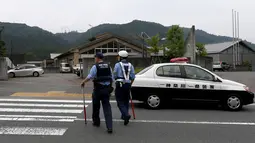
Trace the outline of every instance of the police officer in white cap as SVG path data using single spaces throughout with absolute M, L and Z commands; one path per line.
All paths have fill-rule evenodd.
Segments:
M 129 119 L 132 117 L 129 114 L 129 103 L 131 86 L 135 78 L 135 74 L 133 65 L 127 61 L 128 56 L 128 52 L 124 50 L 118 52 L 118 60 L 119 62 L 115 64 L 114 71 L 114 76 L 116 83 L 115 94 L 118 107 L 121 113 L 121 119 L 125 120 L 124 121 L 124 125 L 126 125 L 129 123 Z

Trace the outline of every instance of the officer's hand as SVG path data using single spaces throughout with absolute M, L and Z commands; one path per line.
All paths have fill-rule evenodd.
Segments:
M 85 82 L 82 82 L 81 85 L 81 87 L 84 87 L 85 86 Z

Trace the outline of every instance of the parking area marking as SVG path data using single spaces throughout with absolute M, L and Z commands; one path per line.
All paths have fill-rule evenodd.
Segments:
M 219 122 L 203 121 L 178 121 L 162 120 L 130 120 L 130 122 L 137 123 L 155 123 L 172 124 L 192 124 L 209 125 L 240 125 L 251 126 L 255 126 L 255 123 L 253 122 Z M 113 119 L 114 122 L 123 122 L 123 120 L 117 119 Z M 74 120 L 80 121 L 84 121 L 85 120 L 81 118 L 78 118 Z M 88 121 L 92 121 L 92 119 L 87 119 Z M 103 119 L 100 121 L 104 122 L 105 120 Z
M 46 135 L 50 136 L 48 135 L 57 136 L 61 136 L 66 132 L 67 128 L 50 128 L 34 127 L 0 127 L 0 134 L 9 135 Z
M 11 95 L 12 96 L 22 96 L 26 97 L 24 96 L 31 97 L 59 97 L 63 96 L 64 97 L 82 97 L 83 95 L 83 94 L 73 93 L 67 93 L 63 91 L 50 91 L 48 92 L 43 93 L 39 92 L 17 92 Z M 87 97 L 91 98 L 92 96 L 92 94 L 84 94 L 85 98 L 86 97 Z

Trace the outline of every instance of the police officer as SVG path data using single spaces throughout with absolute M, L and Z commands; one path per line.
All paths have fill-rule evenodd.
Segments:
M 126 125 L 129 123 L 129 119 L 132 117 L 129 114 L 129 106 L 130 92 L 131 86 L 135 78 L 135 74 L 133 65 L 127 61 L 128 56 L 128 52 L 124 50 L 120 51 L 119 50 L 118 57 L 119 62 L 115 64 L 114 71 L 114 76 L 116 85 L 115 92 L 116 99 L 118 107 L 121 113 L 121 119 L 125 120 L 124 121 L 124 125 Z
M 93 111 L 92 115 L 93 123 L 94 126 L 99 127 L 100 125 L 100 116 L 99 118 L 100 110 L 100 100 L 102 103 L 104 113 L 107 130 L 108 133 L 112 133 L 112 114 L 110 102 L 109 103 L 110 94 L 113 90 L 112 85 L 113 77 L 111 69 L 109 65 L 103 62 L 103 57 L 104 57 L 102 53 L 97 53 L 95 56 L 95 62 L 96 64 L 91 68 L 90 72 L 86 78 L 86 79 L 82 81 L 81 86 L 84 87 L 85 83 L 86 83 L 92 79 L 93 79 L 94 84 L 94 88 L 92 96 Z

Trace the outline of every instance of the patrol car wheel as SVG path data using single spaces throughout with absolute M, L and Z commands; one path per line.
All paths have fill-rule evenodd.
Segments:
M 148 96 L 146 103 L 148 107 L 152 109 L 156 109 L 160 107 L 161 103 L 160 97 L 156 95 L 152 95 Z
M 225 102 L 226 106 L 225 104 L 226 109 L 230 110 L 231 111 L 236 111 L 241 110 L 243 105 L 242 103 L 242 99 L 237 95 L 231 95 L 229 96 L 228 96 L 226 101 Z

